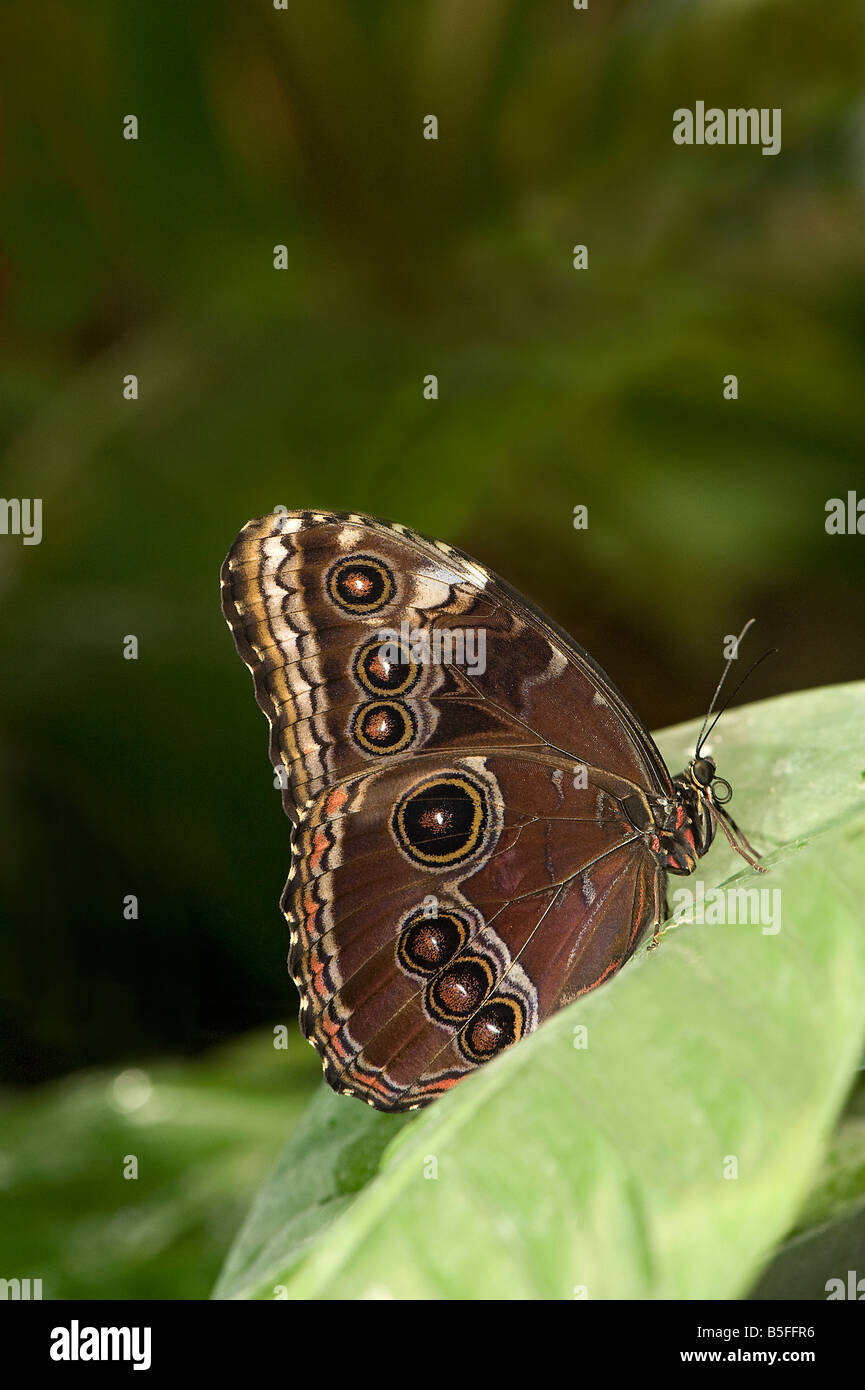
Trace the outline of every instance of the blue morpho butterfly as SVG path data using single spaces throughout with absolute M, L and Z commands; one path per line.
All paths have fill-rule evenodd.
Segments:
M 223 609 L 270 726 L 270 751 L 292 827 L 293 861 L 281 904 L 290 928 L 289 970 L 300 993 L 302 1031 L 319 1052 L 329 1085 L 389 1112 L 422 1106 L 536 1027 L 545 1017 L 611 977 L 665 917 L 667 874 L 690 874 L 720 828 L 740 855 L 757 868 L 757 856 L 724 807 L 732 791 L 702 749 L 712 729 L 707 719 L 686 769 L 672 777 L 650 735 L 604 671 L 581 647 L 508 584 L 450 545 L 365 515 L 282 510 L 244 526 L 222 569 Z

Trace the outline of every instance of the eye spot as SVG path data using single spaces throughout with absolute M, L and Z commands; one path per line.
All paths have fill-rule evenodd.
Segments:
M 340 560 L 331 567 L 326 578 L 326 591 L 334 604 L 345 612 L 364 615 L 373 613 L 384 607 L 394 596 L 396 589 L 393 573 L 382 561 L 373 556 L 363 554 Z
M 488 1060 L 520 1038 L 524 1031 L 525 1013 L 518 1000 L 510 997 L 492 996 L 464 1028 L 459 1039 L 460 1048 L 470 1061 L 481 1062 Z
M 456 959 L 440 974 L 433 979 L 427 989 L 427 1008 L 438 1021 L 452 1023 L 465 1022 L 483 1002 L 495 983 L 492 967 L 482 956 L 466 955 Z
M 405 923 L 397 944 L 397 954 L 400 964 L 410 973 L 422 976 L 432 976 L 449 963 L 462 947 L 469 936 L 469 927 L 462 914 L 452 911 L 439 910 L 435 916 L 427 916 L 421 911 L 413 912 Z
M 393 660 L 387 650 L 389 643 L 379 637 L 362 643 L 353 661 L 353 674 L 363 688 L 373 694 L 400 696 L 407 694 L 417 683 L 421 674 L 421 667 L 412 660 Z
M 448 774 L 429 778 L 405 794 L 396 805 L 390 823 L 399 848 L 414 862 L 432 867 L 447 866 L 461 862 L 475 853 L 484 842 L 489 821 L 486 790 L 464 774 Z
M 356 709 L 351 719 L 350 734 L 355 743 L 368 753 L 385 755 L 403 751 L 412 743 L 417 731 L 417 725 L 415 717 L 408 707 L 396 701 L 376 701 L 363 704 Z

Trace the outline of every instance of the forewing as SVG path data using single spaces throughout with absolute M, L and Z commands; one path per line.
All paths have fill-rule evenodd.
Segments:
M 239 650 L 253 674 L 257 699 L 271 725 L 271 760 L 285 777 L 285 808 L 293 820 L 313 795 L 383 758 L 391 762 L 445 749 L 556 748 L 574 763 L 613 772 L 649 792 L 669 793 L 669 778 L 659 752 L 620 694 L 587 654 L 502 581 L 453 548 L 370 518 L 306 512 L 269 515 L 244 526 L 222 569 L 223 607 Z M 426 644 L 427 659 L 406 662 L 391 681 L 376 679 L 376 639 L 382 631 L 408 632 Z M 466 659 L 483 643 L 482 661 Z M 360 586 L 355 602 L 351 584 Z

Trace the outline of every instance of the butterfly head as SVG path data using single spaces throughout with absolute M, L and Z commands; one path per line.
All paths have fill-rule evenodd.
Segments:
M 732 798 L 732 788 L 729 782 L 717 775 L 717 765 L 712 757 L 697 753 L 690 760 L 684 772 L 683 777 L 698 795 L 704 795 L 716 805 L 723 805 Z
M 690 760 L 687 770 L 690 779 L 698 790 L 710 785 L 716 773 L 716 762 L 709 756 L 695 756 Z

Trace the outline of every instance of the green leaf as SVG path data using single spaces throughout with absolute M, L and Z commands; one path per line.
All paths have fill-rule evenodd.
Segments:
M 865 889 L 865 785 L 862 780 L 865 685 L 849 685 L 791 696 L 727 713 L 713 737 L 713 754 L 736 790 L 735 816 L 772 867 L 768 876 L 740 872 L 726 846 L 718 846 L 700 867 L 707 892 L 735 866 L 734 886 L 779 893 L 780 924 L 670 925 L 657 952 L 640 955 L 606 986 L 564 1010 L 513 1049 L 407 1122 L 369 1112 L 349 1098 L 322 1093 L 259 1196 L 216 1290 L 217 1297 L 321 1297 L 572 1298 L 725 1298 L 743 1296 L 800 1209 L 859 1061 L 865 1030 L 865 945 L 860 906 Z M 665 756 L 680 766 L 694 745 L 696 724 L 660 736 Z M 575 1047 L 575 1026 L 587 1028 L 588 1048 Z
M 357 1194 L 375 1177 L 384 1149 L 396 1131 L 410 1119 L 410 1115 L 382 1115 L 359 1103 L 349 1108 L 332 1103 L 339 1098 L 322 1086 L 279 1158 L 275 1170 L 256 1200 L 252 1219 L 243 1228 L 226 1263 L 213 1296 L 230 1296 L 236 1288 L 266 1283 L 275 1270 L 280 1272 L 280 1281 L 315 1242 L 315 1238 L 351 1206 Z

